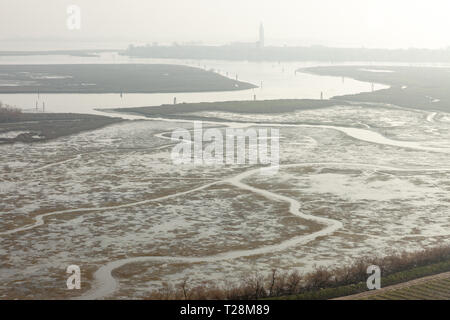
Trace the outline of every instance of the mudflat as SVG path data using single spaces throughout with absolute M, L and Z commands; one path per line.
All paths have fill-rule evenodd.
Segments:
M 0 116 L 0 144 L 9 144 L 17 142 L 41 142 L 86 131 L 97 129 L 126 120 L 118 118 L 95 115 L 62 113 L 44 113 L 40 114 L 28 113 L 22 113 L 11 119 L 12 118 L 5 119 Z

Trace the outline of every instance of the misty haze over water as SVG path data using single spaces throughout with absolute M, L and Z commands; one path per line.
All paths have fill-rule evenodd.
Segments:
M 75 2 L 67 0 L 53 0 L 41 1 L 39 6 L 30 5 L 30 0 L 5 0 L 0 3 L 0 34 L 3 50 L 39 50 L 124 48 L 124 44 L 141 44 L 157 42 L 162 44 L 181 43 L 198 43 L 218 45 L 236 42 L 252 42 L 257 35 L 257 27 L 263 21 L 266 31 L 266 42 L 268 46 L 302 46 L 319 45 L 356 48 L 360 47 L 377 48 L 445 48 L 450 45 L 447 32 L 450 28 L 450 23 L 447 17 L 450 5 L 446 0 L 423 1 L 419 0 L 339 0 L 289 0 L 273 1 L 269 0 L 223 1 L 199 0 L 194 1 L 172 0 L 162 2 L 134 0 L 79 0 Z M 78 5 L 82 13 L 82 27 L 78 30 L 66 29 L 67 9 L 72 4 Z
M 450 165 L 450 18 L 450 0 L 394 0 L 194 0 L 145 1 L 141 0 L 1 0 L 0 13 L 0 300 L 104 299 L 183 300 L 183 304 L 164 309 L 168 319 L 193 315 L 206 310 L 212 319 L 222 311 L 192 306 L 185 300 L 240 300 L 249 319 L 259 310 L 274 318 L 278 313 L 260 298 L 290 300 L 298 313 L 300 299 L 450 299 Z

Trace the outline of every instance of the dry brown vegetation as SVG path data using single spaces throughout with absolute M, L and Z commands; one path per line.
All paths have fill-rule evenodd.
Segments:
M 178 285 L 164 283 L 160 289 L 150 293 L 147 299 L 164 300 L 170 299 L 203 300 L 233 300 L 250 299 L 273 298 L 297 295 L 319 291 L 326 288 L 336 288 L 365 282 L 368 276 L 367 267 L 374 264 L 381 268 L 383 278 L 387 276 L 392 275 L 416 268 L 450 260 L 450 246 L 442 246 L 410 253 L 402 252 L 383 257 L 361 258 L 348 266 L 337 268 L 316 267 L 314 271 L 304 274 L 295 271 L 281 273 L 274 269 L 269 273 L 264 275 L 257 273 L 253 275 L 244 277 L 237 283 L 218 286 L 214 284 L 195 286 L 190 286 L 188 278 Z M 398 278 L 398 282 L 404 281 L 401 276 L 393 278 Z M 346 295 L 346 290 L 341 290 L 342 295 Z M 417 277 L 424 276 L 417 273 Z
M 5 106 L 0 100 L 0 122 L 9 121 L 14 120 L 19 118 L 21 114 L 21 110 L 17 108 L 15 108 L 5 104 Z

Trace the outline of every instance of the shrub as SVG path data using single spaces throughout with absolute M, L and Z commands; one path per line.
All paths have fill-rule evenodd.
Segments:
M 0 122 L 4 122 L 18 119 L 19 118 L 21 114 L 21 110 L 17 108 L 12 107 L 8 105 L 4 105 L 0 100 Z
M 357 259 L 353 264 L 338 268 L 316 267 L 312 272 L 302 275 L 296 271 L 281 273 L 274 269 L 265 276 L 258 273 L 243 277 L 240 282 L 219 286 L 212 284 L 206 284 L 190 288 L 187 278 L 177 287 L 164 283 L 161 289 L 150 293 L 147 299 L 227 300 L 242 300 L 268 298 L 301 299 L 326 299 L 353 294 L 366 291 L 367 267 L 371 265 L 379 265 L 382 271 L 383 285 L 390 285 L 450 270 L 450 246 L 442 246 L 414 252 L 400 252 L 384 257 L 374 257 Z

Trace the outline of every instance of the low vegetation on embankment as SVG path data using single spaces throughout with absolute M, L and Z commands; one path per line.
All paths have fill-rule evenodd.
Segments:
M 381 283 L 383 287 L 400 283 L 431 275 L 450 271 L 450 246 L 441 246 L 411 253 L 403 252 L 384 257 L 362 258 L 347 266 L 338 268 L 319 267 L 309 273 L 301 274 L 295 271 L 288 273 L 280 273 L 273 269 L 268 275 L 256 274 L 250 277 L 244 277 L 240 283 L 224 286 L 206 285 L 191 287 L 188 279 L 177 285 L 173 285 L 165 283 L 160 290 L 150 293 L 147 299 L 177 299 L 200 300 L 214 299 L 222 300 L 259 299 L 286 299 L 313 300 L 330 299 L 368 291 L 366 282 L 368 277 L 367 270 L 368 266 L 375 265 L 381 267 Z
M 20 109 L 7 105 L 3 105 L 3 104 L 0 100 L 0 123 L 15 121 L 18 121 L 22 115 L 22 113 Z
M 18 109 L 5 105 L 0 105 L 0 144 L 9 144 L 17 142 L 29 143 L 30 142 L 41 142 L 86 131 L 98 129 L 108 125 L 124 121 L 123 119 L 96 115 L 61 113 L 23 113 Z

